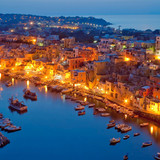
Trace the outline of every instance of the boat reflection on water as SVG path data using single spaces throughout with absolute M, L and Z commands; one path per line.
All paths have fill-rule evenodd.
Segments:
M 12 85 L 14 85 L 14 78 L 12 78 Z
M 28 112 L 28 110 L 20 111 L 17 110 L 12 108 L 10 106 L 8 107 L 9 109 L 12 113 L 15 112 L 16 112 L 21 115 Z

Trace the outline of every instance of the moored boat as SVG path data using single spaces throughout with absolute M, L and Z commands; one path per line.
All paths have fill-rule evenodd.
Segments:
M 85 107 L 83 106 L 79 106 L 79 105 L 73 109 L 77 110 L 76 111 L 85 109 Z
M 123 160 L 128 160 L 128 154 L 126 155 L 124 155 Z
M 12 82 L 9 81 L 4 84 L 8 87 L 12 86 Z
M 114 144 L 119 143 L 121 139 L 119 138 L 115 139 L 117 138 L 113 138 L 110 140 L 110 144 Z
M 132 127 L 131 126 L 128 126 L 121 128 L 121 132 L 124 133 L 125 133 L 132 130 Z
M 110 120 L 109 123 L 115 123 L 115 120 Z
M 7 126 L 3 129 L 8 132 L 13 132 L 21 130 L 21 127 L 17 126 L 19 127 L 12 125 L 8 125 L 10 126 Z
M 89 104 L 88 107 L 91 108 L 95 106 L 95 104 Z
M 24 95 L 22 95 L 26 98 L 28 98 L 32 100 L 37 100 L 37 96 L 35 92 L 31 92 L 30 90 L 26 89 L 24 91 Z
M 101 113 L 101 116 L 104 117 L 110 116 L 110 113 Z
M 78 116 L 85 115 L 85 111 L 79 111 L 78 114 Z
M 113 127 L 117 124 L 113 123 L 109 123 L 108 125 L 107 123 L 107 127 L 108 129 Z
M 142 123 L 141 122 L 140 127 L 145 127 L 149 125 L 149 123 Z
M 127 135 L 126 135 L 122 138 L 125 140 L 129 138 L 131 136 Z
M 18 99 L 16 99 L 14 100 L 12 96 L 11 98 L 9 98 L 10 107 L 18 111 L 26 111 L 27 110 L 27 106 L 23 104 L 25 103 L 23 102 L 19 102 Z
M 134 136 L 139 136 L 141 134 L 139 133 L 134 133 Z
M 153 157 L 157 160 L 160 160 L 160 152 L 157 152 L 157 154 Z
M 150 142 L 144 142 L 142 145 L 142 147 L 145 147 L 153 145 L 152 144 L 151 140 Z

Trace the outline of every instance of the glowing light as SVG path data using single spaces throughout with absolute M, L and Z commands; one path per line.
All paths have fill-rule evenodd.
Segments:
M 128 116 L 127 115 L 126 113 L 124 116 L 126 120 Z
M 153 126 L 151 126 L 150 129 L 150 133 L 153 134 Z
M 0 74 L 0 81 L 1 79 L 1 72 Z
M 45 76 L 46 79 L 49 77 Z
M 31 22 L 30 21 L 30 25 L 33 25 L 35 23 Z
M 160 56 L 157 56 L 156 59 L 159 60 L 160 60 Z
M 108 91 L 104 92 L 107 94 L 108 94 Z
M 12 78 L 12 85 L 14 85 L 14 78 Z
M 87 90 L 90 89 L 86 86 L 83 87 Z
M 29 80 L 27 80 L 27 89 L 29 89 Z
M 28 70 L 27 73 L 28 74 L 29 74 Z
M 3 66 L 1 65 L 0 65 L 1 68 Z
M 85 103 L 87 100 L 86 96 L 84 99 Z
M 126 103 L 128 103 L 128 100 L 126 99 L 123 101 Z
M 46 84 L 44 87 L 45 91 L 46 94 L 48 90 L 47 85 Z
M 130 58 L 126 57 L 125 56 L 125 61 L 130 61 Z
M 11 69 L 14 71 L 14 68 Z

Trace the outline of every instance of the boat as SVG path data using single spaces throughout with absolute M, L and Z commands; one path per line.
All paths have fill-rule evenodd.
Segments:
M 142 123 L 141 122 L 140 127 L 145 127 L 149 125 L 149 123 Z
M 115 139 L 117 138 L 113 138 L 110 140 L 110 144 L 114 144 L 119 143 L 121 139 L 119 138 Z
M 85 109 L 85 107 L 80 105 L 79 105 L 73 109 L 77 110 L 76 111 Z
M 129 138 L 131 136 L 127 135 L 126 135 L 122 138 L 125 140 Z
M 4 84 L 8 87 L 12 86 L 12 82 L 9 81 Z
M 110 120 L 109 123 L 115 123 L 115 120 Z
M 30 90 L 26 89 L 22 90 L 24 91 L 24 93 L 23 97 L 28 98 L 32 100 L 37 100 L 37 96 L 35 92 L 31 92 Z
M 95 106 L 95 104 L 89 104 L 88 107 L 91 108 Z
M 104 108 L 97 108 L 95 109 L 99 112 L 103 112 L 101 113 L 106 112 L 106 109 Z
M 157 160 L 160 160 L 160 152 L 157 152 L 157 154 L 153 157 Z
M 132 127 L 131 126 L 127 126 L 122 128 L 121 127 L 121 132 L 124 133 L 132 130 Z
M 117 124 L 115 127 L 115 129 L 121 130 L 121 128 L 126 127 L 128 127 L 128 125 L 124 124 Z
M 123 160 L 128 160 L 128 154 L 126 155 L 124 155 Z
M 72 90 L 74 89 L 64 89 L 60 92 L 63 94 L 70 92 L 74 91 Z
M 107 123 L 107 127 L 108 129 L 113 127 L 117 124 L 113 123 L 109 123 L 108 125 Z
M 21 127 L 17 126 L 19 127 L 12 125 L 10 125 L 4 128 L 4 130 L 8 132 L 13 132 L 21 130 Z
M 101 113 L 101 116 L 104 117 L 110 116 L 110 113 Z
M 26 111 L 27 110 L 27 106 L 23 104 L 25 103 L 23 101 L 21 102 L 18 101 L 18 99 L 13 99 L 13 97 L 9 98 L 10 107 L 18 111 Z
M 139 133 L 134 133 L 134 136 L 139 136 L 141 134 Z
M 9 143 L 10 143 L 10 142 L 7 137 L 5 137 L 0 131 L 0 147 L 3 147 Z
M 85 111 L 79 111 L 78 114 L 78 116 L 85 115 Z
M 150 142 L 144 142 L 142 145 L 142 147 L 145 147 L 153 145 L 152 144 L 151 140 Z

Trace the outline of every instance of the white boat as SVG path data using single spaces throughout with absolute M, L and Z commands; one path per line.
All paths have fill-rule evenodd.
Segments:
M 150 142 L 144 142 L 142 145 L 142 147 L 145 147 L 153 145 L 152 144 L 151 140 Z
M 160 160 L 160 153 L 158 151 L 157 154 L 153 157 L 157 160 Z
M 124 124 L 117 124 L 115 127 L 115 129 L 121 130 L 121 128 L 126 127 L 128 127 L 128 125 Z
M 104 117 L 110 116 L 110 113 L 101 113 L 101 116 Z
M 74 108 L 76 111 L 85 109 L 85 107 L 83 106 L 78 106 Z
M 98 112 L 106 112 L 106 109 L 104 108 L 97 108 Z
M 110 140 L 110 144 L 114 144 L 119 143 L 121 139 L 119 138 L 115 139 L 117 138 L 113 138 Z
M 122 128 L 121 127 L 121 132 L 124 133 L 132 130 L 132 127 L 131 126 L 127 126 Z
M 142 123 L 141 122 L 140 127 L 145 127 L 149 125 L 149 123 Z

